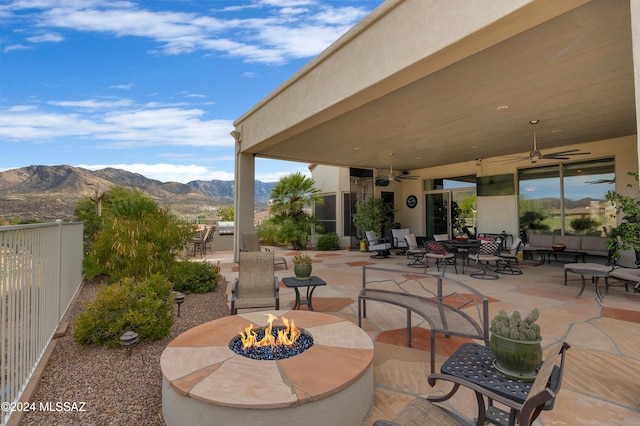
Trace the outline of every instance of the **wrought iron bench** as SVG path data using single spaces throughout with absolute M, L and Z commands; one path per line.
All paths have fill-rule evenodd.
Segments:
M 431 372 L 435 373 L 436 334 L 464 337 L 482 341 L 488 346 L 489 339 L 488 299 L 474 289 L 456 281 L 438 275 L 424 274 L 409 274 L 405 271 L 363 266 L 362 275 L 362 289 L 358 297 L 358 316 L 359 326 L 362 326 L 362 319 L 367 317 L 367 301 L 381 302 L 401 307 L 406 309 L 407 346 L 411 347 L 412 314 L 419 316 L 429 325 L 430 337 Z M 367 271 L 376 273 L 378 278 L 368 279 Z M 475 313 L 469 308 L 475 307 Z

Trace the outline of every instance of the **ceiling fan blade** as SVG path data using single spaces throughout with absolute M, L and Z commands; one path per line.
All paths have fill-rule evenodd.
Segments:
M 566 160 L 571 159 L 572 156 L 591 154 L 586 152 L 582 152 L 580 153 L 556 153 L 545 155 L 544 154 L 543 158 L 550 159 L 564 159 Z
M 600 179 L 593 181 L 587 181 L 584 183 L 591 184 L 604 184 L 602 183 L 611 184 L 615 184 L 615 178 L 613 179 Z
M 546 155 L 546 156 L 563 155 L 561 156 L 570 155 L 586 155 L 591 153 L 589 152 L 583 152 L 577 149 L 573 149 L 573 150 L 560 151 L 551 153 Z
M 503 156 L 495 160 L 491 160 L 487 161 L 490 163 L 501 162 L 506 162 L 510 163 L 515 162 L 527 160 L 529 159 L 529 156 L 518 156 L 520 157 L 512 156 Z
M 545 155 L 539 159 L 544 159 L 561 160 L 568 160 L 571 158 L 569 157 L 558 156 L 552 155 Z
M 396 176 L 400 179 L 414 180 L 418 178 L 420 176 L 406 175 L 398 175 L 400 176 Z
M 570 149 L 572 150 L 559 151 L 548 154 L 549 155 L 553 155 L 557 154 L 564 155 L 568 153 L 580 152 L 579 151 L 581 150 L 577 149 Z

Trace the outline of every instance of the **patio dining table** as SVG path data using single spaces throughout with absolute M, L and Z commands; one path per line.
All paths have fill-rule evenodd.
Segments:
M 465 263 L 468 264 L 469 260 L 469 254 L 480 246 L 481 242 L 475 239 L 456 239 L 443 242 L 444 245 L 453 252 L 456 253 L 456 258 L 460 258 L 462 262 L 462 273 L 464 274 Z

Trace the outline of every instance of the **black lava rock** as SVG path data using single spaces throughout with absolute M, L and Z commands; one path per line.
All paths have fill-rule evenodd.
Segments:
M 230 342 L 229 347 L 233 352 L 251 359 L 260 360 L 276 360 L 285 359 L 302 353 L 313 345 L 313 338 L 309 335 L 301 331 L 300 335 L 292 345 L 282 345 L 270 346 L 243 348 L 241 337 L 237 336 Z M 256 332 L 258 341 L 262 340 L 265 335 L 265 330 L 261 329 Z M 271 334 L 277 339 L 278 328 L 273 328 Z

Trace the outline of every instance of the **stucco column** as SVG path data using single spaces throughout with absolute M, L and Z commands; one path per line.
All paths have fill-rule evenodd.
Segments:
M 242 246 L 242 242 L 241 233 L 253 231 L 254 227 L 255 169 L 255 158 L 253 154 L 247 154 L 242 152 L 241 148 L 242 140 L 242 133 L 235 130 L 232 134 L 236 140 L 235 172 L 234 205 L 234 261 L 238 261 L 238 257 L 239 250 Z
M 640 122 L 640 106 L 639 102 L 640 96 L 640 0 L 630 0 L 631 33 L 632 35 L 632 49 L 634 68 L 635 104 L 636 102 L 636 123 Z M 637 145 L 637 152 L 640 153 L 640 140 L 637 139 L 636 143 Z M 640 170 L 640 164 L 639 164 L 636 170 Z M 638 155 L 639 161 L 640 163 L 640 155 Z

